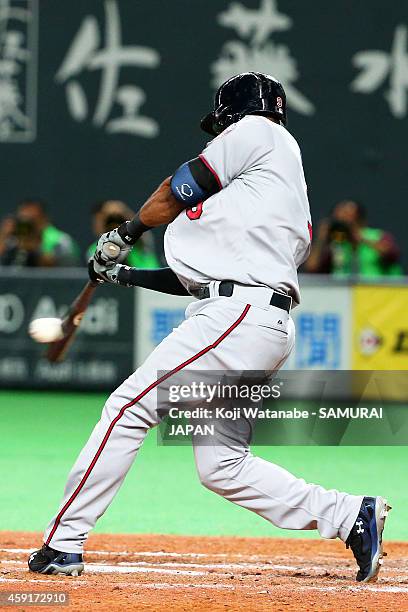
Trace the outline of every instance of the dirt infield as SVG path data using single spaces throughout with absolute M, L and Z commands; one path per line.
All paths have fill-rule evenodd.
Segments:
M 89 538 L 86 556 L 86 572 L 81 577 L 45 576 L 28 573 L 26 563 L 28 553 L 42 543 L 40 535 L 29 533 L 0 532 L 0 591 L 37 591 L 68 592 L 70 597 L 69 611 L 92 610 L 115 612 L 121 610 L 243 610 L 251 611 L 276 610 L 306 611 L 353 610 L 408 610 L 408 543 L 392 543 L 384 546 L 388 554 L 377 583 L 362 586 L 354 582 L 356 568 L 351 554 L 339 541 L 164 536 L 150 535 L 94 535 Z M 6 606 L 5 610 L 30 608 Z M 57 608 L 34 607 L 46 610 Z

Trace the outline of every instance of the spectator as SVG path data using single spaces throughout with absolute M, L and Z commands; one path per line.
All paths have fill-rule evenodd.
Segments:
M 124 203 L 120 201 L 110 200 L 98 203 L 94 206 L 92 214 L 93 218 L 93 233 L 98 237 L 103 233 L 115 228 L 124 222 L 134 217 L 134 212 Z M 154 247 L 151 233 L 143 235 L 133 248 L 128 257 L 125 263 L 130 266 L 139 268 L 152 269 L 156 268 L 160 266 L 159 261 L 154 252 Z M 94 255 L 96 244 L 96 241 L 89 246 L 86 253 L 87 260 Z
M 316 240 L 313 242 L 311 254 L 305 265 L 305 271 L 315 273 L 327 273 L 339 276 L 348 276 L 352 274 L 356 274 L 366 277 L 391 276 L 399 276 L 403 274 L 400 262 L 400 251 L 392 235 L 380 229 L 375 229 L 367 226 L 365 208 L 358 202 L 349 199 L 340 202 L 334 207 L 331 217 L 322 221 L 318 227 Z
M 79 248 L 69 235 L 52 225 L 46 211 L 46 206 L 41 200 L 29 199 L 24 201 L 18 206 L 16 218 L 8 218 L 3 221 L 0 232 L 0 254 L 3 265 L 38 266 L 71 266 L 79 264 Z
M 22 267 L 31 267 L 39 265 L 40 257 L 41 237 L 40 233 L 33 224 L 20 219 L 7 218 L 2 225 L 2 242 L 3 246 L 1 256 L 1 264 L 6 266 L 11 265 Z

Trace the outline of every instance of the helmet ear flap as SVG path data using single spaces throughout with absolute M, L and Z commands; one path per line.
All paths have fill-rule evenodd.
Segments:
M 217 109 L 209 113 L 201 119 L 200 125 L 202 130 L 214 136 L 218 135 L 232 123 L 234 122 L 234 116 L 231 112 L 231 108 L 228 106 L 224 106 L 220 105 Z
M 214 125 L 215 121 L 214 112 L 210 112 L 205 116 L 201 119 L 200 126 L 203 131 L 211 135 L 215 136 L 217 134 L 214 130 Z
M 234 122 L 233 114 L 232 114 L 230 106 L 226 106 L 220 105 L 214 112 L 214 123 L 213 128 L 217 135 L 219 134 L 228 127 Z

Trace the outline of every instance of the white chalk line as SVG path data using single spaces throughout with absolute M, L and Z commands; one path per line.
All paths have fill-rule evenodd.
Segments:
M 264 568 L 264 569 L 296 571 L 306 568 L 316 570 L 324 570 L 326 565 L 331 564 L 338 561 L 331 557 L 326 557 L 321 560 L 321 565 L 308 565 L 304 558 L 300 557 L 291 557 L 299 561 L 298 565 L 275 564 L 269 561 L 265 562 L 265 555 L 247 555 L 240 553 L 194 553 L 190 552 L 182 553 L 178 552 L 148 551 L 122 551 L 118 552 L 97 550 L 86 550 L 85 555 L 93 556 L 149 557 L 202 558 L 242 558 L 248 561 L 235 564 L 208 564 L 208 567 L 229 567 L 232 569 L 242 567 Z M 31 554 L 34 549 L 11 548 L 0 548 L 0 552 L 5 552 L 19 554 Z M 397 571 L 400 573 L 408 573 L 408 568 L 393 568 L 386 564 L 382 567 L 382 571 Z M 353 572 L 355 568 L 348 568 L 346 567 L 341 570 Z M 255 561 L 264 561 L 262 566 L 256 564 Z M 129 565 L 136 563 L 140 564 L 144 562 L 125 562 Z M 194 563 L 184 565 L 193 567 Z M 201 567 L 205 567 L 205 564 L 197 564 Z M 254 563 L 247 563 L 253 559 Z
M 195 568 L 212 569 L 246 570 L 245 569 L 259 570 L 282 569 L 289 570 L 293 569 L 292 566 L 266 564 L 262 565 L 253 563 L 218 563 L 214 564 L 206 563 L 192 563 L 194 562 L 187 563 L 173 562 L 153 563 L 145 561 L 131 562 L 118 562 L 118 566 L 126 565 L 129 566 L 151 566 L 153 565 L 163 567 Z
M 170 562 L 156 563 L 156 564 L 144 561 L 140 561 L 138 562 L 118 562 L 117 566 L 137 566 L 141 567 L 146 566 L 150 566 L 170 568 L 199 568 L 213 570 L 221 569 L 234 571 L 238 570 L 267 571 L 283 571 L 296 572 L 305 571 L 326 572 L 325 566 L 313 566 L 309 565 L 297 566 L 277 564 L 267 563 L 269 564 L 243 563 L 228 563 L 230 564 L 220 563 L 213 564 L 207 563 L 184 563 Z M 345 571 L 351 573 L 355 573 L 355 569 L 345 568 Z M 208 573 L 214 573 L 213 571 Z
M 189 575 L 188 571 L 183 573 L 182 569 L 201 569 L 210 571 L 196 572 L 191 571 L 190 575 L 225 575 L 225 572 L 215 571 L 216 570 L 229 570 L 229 573 L 248 570 L 254 572 L 267 571 L 299 573 L 303 575 L 310 573 L 310 577 L 318 577 L 319 575 L 326 574 L 327 569 L 323 566 L 310 565 L 294 566 L 275 564 L 262 565 L 251 563 L 234 564 L 184 563 L 171 562 L 157 563 L 142 561 L 137 562 L 118 562 L 118 564 L 112 565 L 107 564 L 102 565 L 90 562 L 85 562 L 85 568 L 95 568 L 95 574 L 104 570 L 98 570 L 99 567 L 107 568 L 105 573 L 113 572 L 112 568 L 118 568 L 116 572 L 127 573 L 138 573 L 136 568 L 140 568 L 140 573 L 155 573 L 182 574 Z M 15 571 L 25 570 L 26 562 L 19 560 L 3 560 L 0 563 L 6 566 L 16 566 Z M 388 576 L 396 573 L 401 574 L 400 570 L 395 568 L 387 568 L 383 567 L 381 573 L 382 577 L 391 580 L 396 579 Z M 349 568 L 345 567 L 341 569 L 341 574 L 350 575 L 354 576 L 355 572 L 355 568 Z M 315 572 L 314 576 L 311 572 Z
M 139 573 L 148 574 L 153 573 L 167 575 L 201 576 L 211 575 L 211 572 L 205 571 L 187 570 L 164 569 L 152 567 L 119 566 L 115 565 L 109 565 L 87 564 L 87 573 L 91 574 L 96 573 Z M 226 575 L 221 573 L 216 575 Z
M 88 562 L 85 563 L 86 567 L 91 567 L 119 568 L 118 572 L 122 571 L 120 568 L 130 568 L 129 570 L 122 569 L 124 573 L 128 572 L 134 573 L 138 570 L 132 568 L 140 568 L 141 572 L 147 572 L 151 569 L 152 573 L 171 568 L 173 569 L 173 573 L 180 573 L 182 568 L 187 569 L 194 569 L 213 570 L 204 574 L 214 573 L 214 570 L 228 570 L 232 571 L 241 570 L 264 571 L 315 572 L 319 573 L 328 571 L 324 564 L 320 565 L 288 565 L 268 563 L 269 564 L 243 563 L 193 563 L 169 562 L 157 563 L 145 561 L 141 561 L 133 562 L 129 561 L 127 562 L 119 562 L 114 565 L 105 564 L 101 567 L 98 563 Z M 401 574 L 408 571 L 400 568 L 382 567 L 382 575 L 397 572 Z M 5 559 L 0 562 L 5 565 L 26 565 L 26 561 Z M 340 572 L 347 574 L 355 574 L 355 568 L 343 567 Z M 20 569 L 16 567 L 16 571 Z
M 304 572 L 306 571 L 325 572 L 327 571 L 326 565 L 310 565 L 306 563 L 295 565 L 288 565 L 268 563 L 269 564 L 243 563 L 217 563 L 213 564 L 207 563 L 188 563 L 172 562 L 154 563 L 145 561 L 129 562 L 117 562 L 118 566 L 126 565 L 129 566 L 148 566 L 176 568 L 195 568 L 210 569 L 239 570 L 268 571 L 272 570 L 279 571 Z M 408 571 L 408 569 L 404 569 L 388 567 L 383 566 L 381 572 L 402 573 Z M 345 567 L 341 567 L 341 573 L 346 573 L 355 574 L 357 568 Z
M 162 562 L 164 563 L 144 561 L 128 562 L 121 561 L 114 565 L 117 566 L 152 567 L 167 568 L 187 568 L 212 569 L 210 570 L 218 569 L 241 570 L 251 569 L 252 570 L 267 570 L 272 569 L 293 570 L 294 566 L 275 565 L 269 564 L 261 565 L 253 563 L 233 563 L 229 564 L 221 563 L 216 563 L 212 564 L 208 563 L 196 563 L 190 562 L 186 563 L 176 562 Z M 4 564 L 26 565 L 26 561 L 8 559 L 0 562 Z M 85 562 L 86 566 L 99 565 L 91 562 Z M 300 567 L 296 567 L 296 569 L 300 569 Z
M 294 572 L 305 571 L 326 572 L 324 566 L 296 566 L 277 564 L 263 564 L 263 565 L 252 563 L 230 563 L 232 564 L 218 563 L 213 564 L 207 563 L 191 563 L 169 562 L 157 563 L 145 561 L 139 561 L 137 562 L 119 562 L 113 566 L 103 565 L 106 567 L 120 567 L 163 568 L 190 568 L 214 570 L 242 570 L 263 571 L 287 571 Z M 0 562 L 6 565 L 26 565 L 26 561 L 16 560 L 4 560 Z M 355 573 L 355 569 L 345 568 L 341 571 L 348 573 Z M 100 565 L 90 562 L 85 562 L 86 568 Z M 206 572 L 207 573 L 214 573 L 214 571 Z

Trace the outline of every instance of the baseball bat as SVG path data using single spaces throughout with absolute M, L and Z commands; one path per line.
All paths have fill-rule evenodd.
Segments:
M 63 361 L 69 348 L 73 341 L 80 324 L 93 297 L 95 291 L 99 283 L 88 281 L 82 290 L 69 307 L 68 311 L 62 320 L 62 324 L 63 338 L 49 344 L 46 353 L 46 358 L 50 363 L 54 363 Z M 120 253 L 120 247 L 112 242 L 106 242 L 103 247 L 103 251 L 112 259 L 118 257 Z

